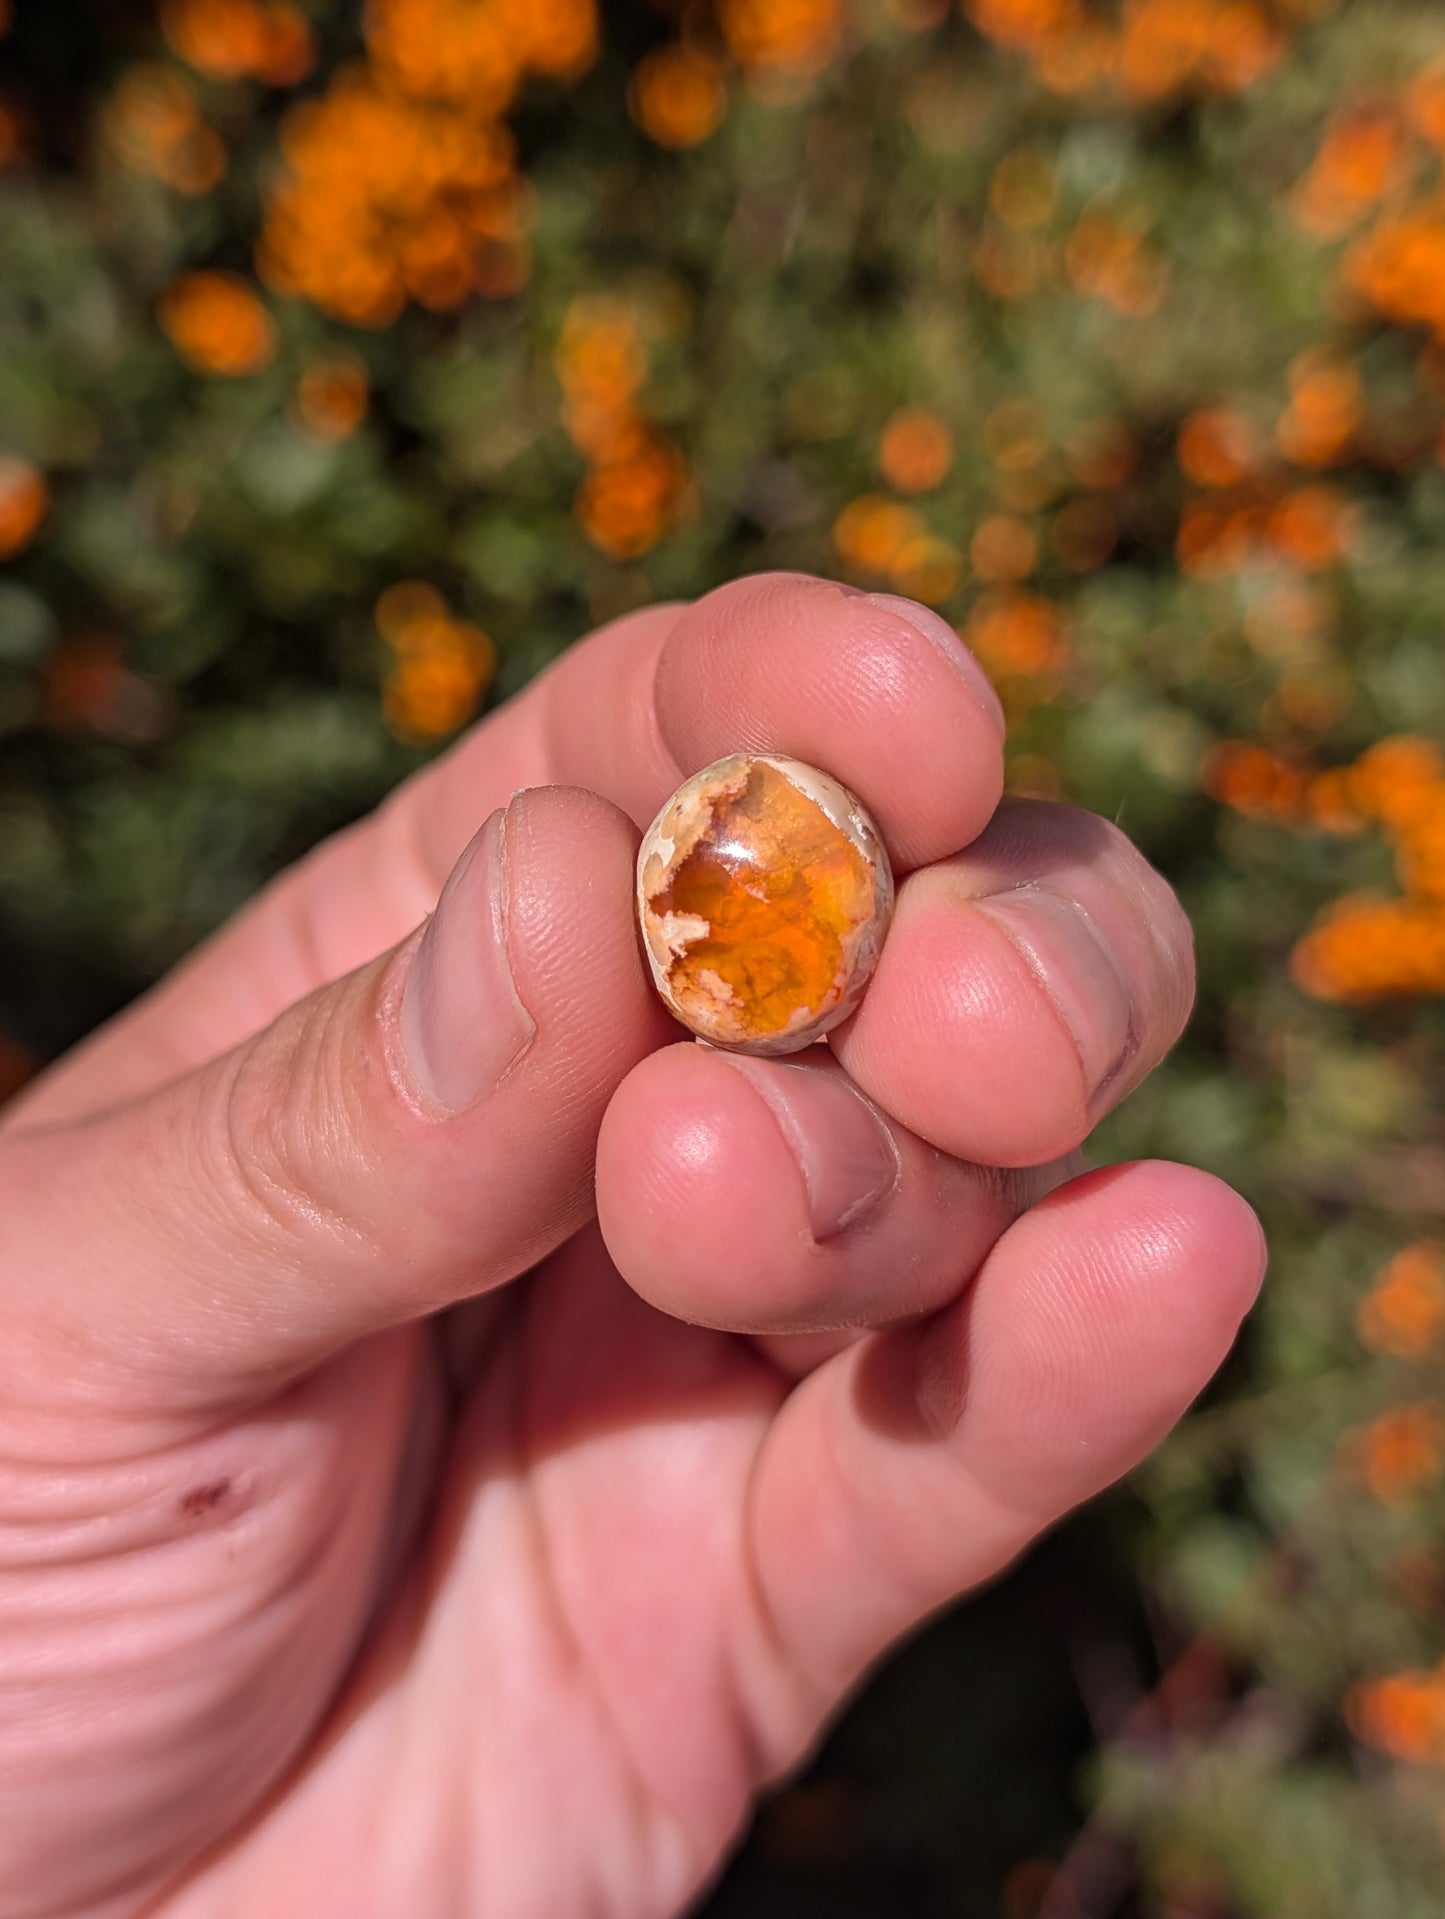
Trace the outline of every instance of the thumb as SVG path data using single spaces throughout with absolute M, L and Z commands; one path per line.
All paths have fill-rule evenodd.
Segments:
M 646 984 L 631 912 L 635 828 L 613 805 L 582 791 L 547 787 L 521 793 L 485 823 L 452 873 L 433 917 L 398 948 L 300 1002 L 242 1047 L 131 1105 L 78 1123 L 6 1136 L 0 1143 L 0 1220 L 5 1221 L 10 1363 L 30 1377 L 64 1351 L 71 1381 L 127 1375 L 143 1382 L 147 1405 L 209 1403 L 220 1392 L 263 1390 L 359 1338 L 498 1285 L 535 1263 L 590 1216 L 596 1131 L 613 1090 L 638 1059 L 675 1031 Z

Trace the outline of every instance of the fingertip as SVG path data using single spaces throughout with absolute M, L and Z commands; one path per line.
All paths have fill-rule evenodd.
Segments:
M 681 615 L 660 652 L 656 681 L 657 723 L 674 760 L 691 771 L 735 751 L 782 753 L 821 767 L 855 792 L 873 814 L 897 863 L 905 869 L 942 857 L 971 841 L 985 825 L 1002 792 L 1002 737 L 990 707 L 959 660 L 911 615 L 889 602 L 811 575 L 775 572 L 735 580 L 705 596 Z
M 751 1325 L 759 1310 L 772 1317 L 770 1247 L 792 1247 L 807 1236 L 801 1178 L 783 1160 L 773 1123 L 759 1095 L 738 1072 L 706 1049 L 684 1041 L 653 1053 L 630 1072 L 610 1101 L 599 1135 L 597 1159 L 597 1217 L 609 1254 L 632 1289 L 660 1310 L 686 1320 L 734 1328 Z

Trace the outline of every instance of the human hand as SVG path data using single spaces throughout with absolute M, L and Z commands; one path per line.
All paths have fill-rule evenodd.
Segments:
M 1245 1202 L 1205 1173 L 1153 1161 L 1083 1173 L 1077 1150 L 1095 1119 L 1150 1071 L 1180 1032 L 1192 993 L 1189 930 L 1166 885 L 1114 827 L 1066 806 L 1000 800 L 1002 725 L 990 692 L 941 621 L 893 599 L 772 574 L 605 627 L 363 822 L 319 848 L 130 1012 L 63 1062 L 5 1115 L 0 1150 L 8 1314 L 0 1390 L 0 1919 L 438 1914 L 513 1919 L 675 1913 L 718 1866 L 759 1787 L 798 1761 L 846 1690 L 899 1633 L 1009 1562 L 1041 1528 L 1130 1468 L 1179 1416 L 1226 1352 L 1264 1270 L 1261 1231 Z M 824 766 L 868 804 L 902 877 L 896 919 L 869 995 L 829 1048 L 786 1061 L 736 1060 L 684 1039 L 647 987 L 631 907 L 636 832 L 685 774 L 732 750 L 773 750 Z

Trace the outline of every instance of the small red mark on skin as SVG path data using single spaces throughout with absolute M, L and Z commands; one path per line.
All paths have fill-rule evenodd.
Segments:
M 230 1477 L 223 1477 L 193 1488 L 180 1499 L 180 1511 L 186 1518 L 196 1518 L 213 1511 L 231 1491 L 232 1483 Z

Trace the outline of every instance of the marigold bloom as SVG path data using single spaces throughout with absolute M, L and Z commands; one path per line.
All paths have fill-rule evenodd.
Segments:
M 1348 501 L 1331 487 L 1310 486 L 1286 496 L 1272 512 L 1268 526 L 1269 536 L 1279 549 L 1307 570 L 1316 570 L 1332 563 L 1350 546 L 1356 516 Z
M 1357 1738 L 1402 1760 L 1445 1762 L 1445 1674 L 1438 1670 L 1392 1675 L 1362 1682 L 1352 1689 L 1346 1700 L 1346 1719 Z
M 593 0 L 528 0 L 526 7 L 505 6 L 508 22 L 516 33 L 526 71 L 562 80 L 573 80 L 585 72 L 598 55 L 599 37 L 597 13 Z
M 1199 486 L 1218 489 L 1236 485 L 1248 472 L 1253 450 L 1253 437 L 1249 421 L 1237 412 L 1221 406 L 1194 411 L 1182 423 L 1178 433 L 1177 455 L 1180 468 L 1189 479 Z
M 930 536 L 927 524 L 915 509 L 880 495 L 868 494 L 853 500 L 839 515 L 833 526 L 834 545 L 844 563 L 858 572 L 885 574 L 892 572 L 905 548 Z
M 588 539 L 609 557 L 620 560 L 637 558 L 652 547 L 667 528 L 685 493 L 687 474 L 680 452 L 650 428 L 634 448 L 595 467 L 584 481 L 576 502 L 576 517 Z
M 885 425 L 879 444 L 879 465 L 888 484 L 900 492 L 920 493 L 934 490 L 947 475 L 953 460 L 953 440 L 948 428 L 933 414 L 922 408 L 905 408 L 894 413 Z
M 1311 167 L 1292 196 L 1293 217 L 1304 230 L 1321 239 L 1339 238 L 1360 220 L 1400 178 L 1408 158 L 1402 130 L 1393 112 L 1382 108 L 1356 108 L 1335 121 L 1327 132 Z
M 720 65 L 707 54 L 679 45 L 653 50 L 640 61 L 629 84 L 629 106 L 634 121 L 649 138 L 668 148 L 685 149 L 702 143 L 720 127 L 727 109 L 727 92 Z
M 1216 744 L 1206 753 L 1201 769 L 1201 782 L 1205 791 L 1222 804 L 1247 815 L 1265 818 L 1292 818 L 1298 811 L 1306 789 L 1305 771 L 1259 745 L 1248 742 L 1228 741 Z
M 161 10 L 162 29 L 174 52 L 191 67 L 216 79 L 256 78 L 277 86 L 292 86 L 307 76 L 314 62 L 314 47 L 310 29 L 303 15 L 283 0 L 166 0 Z
M 1296 357 L 1288 371 L 1291 400 L 1275 431 L 1280 450 L 1298 465 L 1326 466 L 1342 456 L 1363 418 L 1363 389 L 1358 369 L 1352 361 L 1340 358 L 1325 348 L 1311 348 Z
M 294 107 L 284 122 L 282 144 L 289 172 L 269 203 L 257 260 L 264 278 L 280 292 L 306 297 L 324 310 L 358 325 L 386 326 L 412 297 L 435 310 L 451 310 L 471 295 L 515 292 L 525 200 L 513 171 L 513 141 L 502 126 L 450 107 L 416 102 L 383 90 L 362 70 L 340 75 L 324 98 Z M 513 269 L 498 282 L 490 273 L 495 248 L 506 253 Z
M 939 605 L 950 599 L 963 573 L 962 556 L 952 544 L 930 534 L 907 540 L 899 549 L 889 569 L 890 580 L 900 593 L 929 605 Z
M 1445 152 L 1445 57 L 1436 60 L 1416 75 L 1410 86 L 1407 97 L 1407 113 L 1414 131 L 1431 144 Z
M 209 374 L 231 377 L 251 374 L 267 364 L 275 353 L 276 333 L 274 320 L 247 283 L 235 274 L 207 270 L 185 274 L 172 283 L 157 305 L 160 325 L 182 358 L 196 370 Z
M 1407 735 L 1393 735 L 1375 743 L 1348 770 L 1351 799 L 1361 811 L 1402 833 L 1426 820 L 1438 807 L 1445 792 L 1445 754 L 1434 741 Z
M 1061 609 L 1048 599 L 1026 590 L 988 592 L 975 604 L 964 627 L 963 637 L 994 677 L 1000 679 L 1036 679 L 1056 675 L 1066 664 L 1068 655 L 1067 632 Z
M 497 656 L 491 637 L 474 624 L 451 617 L 440 594 L 426 582 L 406 580 L 385 591 L 376 604 L 377 628 L 396 657 L 383 689 L 383 715 L 390 730 L 406 741 L 419 742 L 454 732 L 470 718 L 495 671 Z
M 15 456 L 0 455 L 0 561 L 11 558 L 30 545 L 44 520 L 49 506 L 49 490 L 43 474 L 28 461 Z
M 1445 340 L 1445 195 L 1415 204 L 1400 215 L 1384 220 L 1352 247 L 1343 264 L 1345 286 L 1383 314 L 1401 325 L 1428 325 L 1441 340 Z
M 1084 15 L 1078 0 L 964 0 L 964 11 L 979 32 L 1001 44 L 1028 53 L 1037 52 L 1052 40 L 1064 37 L 1083 23 Z
M 1355 1004 L 1384 997 L 1445 994 L 1445 905 L 1353 894 L 1335 902 L 1293 950 L 1290 969 L 1297 984 L 1316 997 Z
M 619 301 L 603 296 L 589 296 L 573 301 L 566 314 L 554 354 L 554 365 L 564 394 L 563 423 L 577 449 L 595 461 L 615 460 L 638 451 L 647 431 L 636 401 L 646 374 L 647 356 L 641 330 L 632 312 Z
M 1387 1505 L 1400 1505 L 1436 1480 L 1445 1462 L 1445 1410 L 1432 1402 L 1419 1402 L 1393 1407 L 1368 1426 L 1349 1432 L 1342 1443 L 1342 1460 L 1347 1468 L 1363 1478 L 1372 1495 Z
M 1355 1322 L 1361 1341 L 1372 1350 L 1400 1357 L 1419 1357 L 1435 1345 L 1445 1327 L 1445 1246 L 1422 1240 L 1405 1247 L 1389 1261 L 1358 1308 Z
M 787 69 L 808 75 L 821 70 L 833 56 L 841 33 L 842 11 L 840 0 L 719 0 L 718 20 L 731 52 L 744 66 Z
M 300 428 L 309 437 L 320 442 L 335 442 L 350 436 L 365 418 L 371 394 L 365 364 L 352 355 L 339 355 L 311 362 L 300 375 L 293 399 L 293 414 Z

